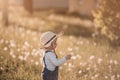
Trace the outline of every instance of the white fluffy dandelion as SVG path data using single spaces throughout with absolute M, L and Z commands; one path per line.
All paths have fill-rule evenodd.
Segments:
M 118 61 L 116 60 L 114 60 L 114 64 L 117 65 L 118 63 Z
M 96 57 L 93 55 L 92 55 L 88 58 L 91 60 L 92 60 Z
M 69 47 L 70 48 L 67 48 L 68 51 L 72 51 L 73 49 Z
M 97 43 L 94 42 L 93 45 L 96 46 L 97 46 Z
M 24 60 L 24 57 L 20 55 L 19 57 L 18 55 L 18 59 L 23 60 Z
M 82 70 L 79 70 L 78 73 L 81 74 L 82 72 Z
M 37 60 L 35 63 L 36 66 L 40 64 L 39 63 Z
M 86 70 L 90 70 L 90 67 L 87 67 Z
M 24 44 L 27 48 L 28 47 L 31 45 L 26 41 L 25 40 Z
M 32 63 L 35 61 L 33 59 L 29 61 Z
M 83 58 L 81 56 L 77 54 L 76 57 L 79 59 Z
M 0 42 L 1 44 L 4 43 L 4 39 L 1 39 Z
M 100 74 L 95 74 L 94 76 L 96 79 L 99 75 Z
M 72 65 L 72 63 L 69 63 L 68 66 L 71 67 Z
M 77 56 L 72 56 L 71 59 L 75 60 L 76 58 L 77 60 Z
M 32 32 L 29 30 L 27 30 L 26 33 L 29 34 Z
M 96 77 L 92 76 L 91 79 L 94 80 L 95 78 Z
M 106 80 L 107 78 L 108 80 L 108 76 L 104 76 Z
M 103 62 L 102 58 L 99 58 L 97 62 L 99 64 L 101 64 L 102 60 Z
M 82 66 L 88 65 L 87 64 L 85 61 L 84 63 L 80 63 L 81 67 Z
M 14 55 L 12 55 L 12 58 L 16 58 L 16 56 Z
M 14 40 L 10 40 L 10 47 L 16 47 L 16 44 Z
M 117 74 L 117 78 L 120 78 L 120 74 Z
M 70 68 L 68 68 L 68 71 L 72 71 L 72 69 Z
M 113 60 L 110 60 L 109 63 L 112 64 L 113 64 Z
M 6 51 L 9 49 L 6 47 L 4 47 L 3 50 Z

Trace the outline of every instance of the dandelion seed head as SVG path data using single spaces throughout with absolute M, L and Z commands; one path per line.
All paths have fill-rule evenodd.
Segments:
M 24 58 L 24 57 L 20 55 L 19 57 L 18 55 L 18 59 L 22 60 L 23 62 Z
M 25 46 L 29 47 L 30 45 L 26 40 L 24 43 Z
M 65 53 L 61 51 L 58 53 L 62 55 Z
M 4 43 L 4 39 L 1 39 L 0 42 L 1 44 Z
M 29 61 L 32 63 L 35 61 L 33 59 Z
M 69 47 L 69 48 L 66 49 L 71 52 L 73 49 Z
M 88 58 L 91 60 L 95 58 L 95 57 L 96 56 L 92 55 Z
M 17 51 L 20 52 L 20 48 L 17 48 Z
M 87 67 L 86 70 L 90 70 L 90 67 Z
M 96 46 L 97 46 L 97 43 L 94 42 L 93 45 Z
M 72 40 L 73 40 L 73 36 L 70 36 L 69 39 Z
M 94 78 L 95 77 L 96 79 L 99 75 L 100 74 L 95 74 Z
M 108 57 L 108 54 L 105 54 L 105 57 Z
M 25 34 L 23 33 L 21 33 L 21 37 L 25 37 Z
M 87 63 L 85 61 L 84 63 L 80 63 L 81 66 L 85 66 Z
M 76 58 L 77 60 L 77 56 L 72 56 L 71 59 L 75 60 Z
M 4 68 L 2 67 L 0 67 L 0 70 L 4 70 Z
M 29 52 L 24 52 L 25 56 L 27 57 L 31 54 Z
M 12 54 L 14 53 L 12 49 L 9 54 L 12 55 L 14 55 Z
M 10 47 L 16 47 L 15 41 L 14 40 L 10 40 Z
M 36 66 L 40 64 L 39 63 L 37 60 L 35 63 Z
M 3 50 L 6 51 L 9 49 L 6 47 L 4 47 Z
M 116 60 L 114 60 L 114 64 L 117 65 L 118 63 L 118 61 Z
M 91 79 L 94 80 L 94 76 L 92 76 Z
M 108 79 L 108 76 L 105 76 L 105 79 Z
M 80 59 L 83 58 L 81 56 L 77 54 L 76 57 Z
M 27 30 L 26 33 L 29 34 L 32 32 L 29 30 Z
M 120 74 L 117 74 L 117 78 L 120 78 Z
M 71 67 L 72 65 L 73 64 L 69 63 L 68 66 Z
M 14 55 L 12 55 L 12 58 L 16 58 L 16 56 Z
M 72 69 L 70 68 L 68 68 L 68 71 L 72 71 Z
M 113 60 L 110 60 L 109 63 L 112 64 L 113 62 Z
M 82 72 L 82 70 L 79 70 L 78 73 L 81 74 Z
M 102 58 L 99 58 L 98 60 L 98 64 L 101 64 L 102 60 L 103 62 Z

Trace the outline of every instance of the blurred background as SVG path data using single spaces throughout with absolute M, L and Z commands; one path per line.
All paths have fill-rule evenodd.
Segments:
M 120 22 L 120 7 L 119 9 L 120 1 L 118 0 L 0 0 L 0 80 L 41 80 L 41 75 L 42 67 L 41 60 L 42 62 L 43 51 L 39 48 L 41 47 L 39 39 L 42 33 L 46 31 L 51 31 L 57 33 L 64 32 L 64 35 L 58 39 L 58 46 L 56 50 L 60 59 L 67 54 L 72 54 L 72 59 L 68 61 L 64 64 L 60 66 L 59 75 L 59 80 L 120 80 L 120 25 L 119 20 Z

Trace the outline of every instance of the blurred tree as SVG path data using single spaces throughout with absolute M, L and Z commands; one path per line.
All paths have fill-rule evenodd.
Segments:
M 2 8 L 3 14 L 2 12 L 3 18 L 3 24 L 6 26 L 8 26 L 8 0 L 3 0 L 3 4 Z
M 24 1 L 23 5 L 26 10 L 30 13 L 34 12 L 33 11 L 33 7 L 32 3 L 33 5 L 32 0 L 24 0 Z
M 112 40 L 112 43 L 119 45 L 120 45 L 120 21 L 119 23 L 120 19 L 120 0 L 99 0 L 99 9 L 94 12 L 93 14 L 95 19 L 94 20 L 95 26 L 99 31 L 101 33 L 110 39 L 111 42 Z

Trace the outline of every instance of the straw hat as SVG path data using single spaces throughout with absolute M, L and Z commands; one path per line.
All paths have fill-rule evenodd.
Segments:
M 49 31 L 47 32 L 42 33 L 41 37 L 40 38 L 40 42 L 43 47 L 49 47 L 54 40 L 58 37 L 57 34 L 56 34 L 52 32 Z

